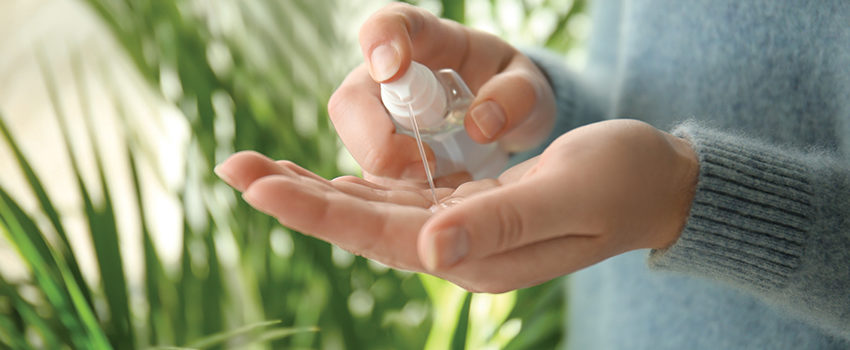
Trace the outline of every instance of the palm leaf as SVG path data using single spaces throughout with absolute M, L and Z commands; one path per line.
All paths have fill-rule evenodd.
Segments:
M 41 245 L 46 245 L 41 235 L 26 232 L 24 227 L 30 225 L 22 223 L 15 214 L 23 212 L 20 208 L 4 191 L 0 190 L 0 218 L 2 218 L 0 229 L 14 245 L 18 250 L 20 255 L 26 257 L 25 261 L 35 277 L 41 290 L 49 302 L 55 309 L 62 325 L 68 329 L 73 346 L 79 348 L 104 349 L 111 349 L 89 305 L 83 296 L 80 287 L 72 277 L 68 268 L 61 260 L 57 260 L 53 254 L 45 255 L 37 247 Z
M 103 287 L 109 309 L 109 319 L 106 325 L 114 330 L 109 332 L 113 344 L 120 348 L 130 348 L 135 346 L 133 331 L 131 324 L 126 284 L 118 239 L 118 233 L 113 206 L 109 189 L 107 185 L 100 153 L 96 144 L 90 121 L 90 116 L 87 107 L 86 89 L 78 84 L 77 92 L 81 94 L 80 102 L 83 106 L 84 120 L 93 146 L 91 151 L 94 155 L 102 198 L 100 206 L 95 204 L 81 174 L 80 167 L 71 145 L 66 113 L 61 106 L 53 74 L 46 62 L 42 57 L 42 71 L 47 83 L 48 95 L 51 100 L 54 112 L 63 135 L 62 140 L 65 146 L 83 203 L 85 216 L 88 222 L 89 230 L 94 247 Z M 75 82 L 82 84 L 78 65 L 74 65 Z
M 54 248 L 57 255 L 61 256 L 69 268 L 77 284 L 82 288 L 81 291 L 88 302 L 91 303 L 91 299 L 90 292 L 85 283 L 77 263 L 77 259 L 71 247 L 65 230 L 61 222 L 59 214 L 55 206 L 48 196 L 44 186 L 21 149 L 5 123 L 2 114 L 0 114 L 0 134 L 5 142 L 13 153 L 18 166 L 24 174 L 27 184 L 35 195 L 39 204 L 41 212 L 48 218 L 59 239 L 58 246 Z M 42 253 L 46 255 L 48 246 L 36 246 Z

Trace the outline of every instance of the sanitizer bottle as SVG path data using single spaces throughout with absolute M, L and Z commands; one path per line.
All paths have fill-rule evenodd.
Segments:
M 475 179 L 496 178 L 507 164 L 508 157 L 506 152 L 500 149 L 496 143 L 481 145 L 470 139 L 464 128 L 464 119 L 474 96 L 459 75 L 451 69 L 445 69 L 434 72 L 420 63 L 412 62 L 406 73 L 399 79 L 393 82 L 381 84 L 381 95 L 384 106 L 392 117 L 398 131 L 413 136 L 414 127 L 411 120 L 411 112 L 414 115 L 423 141 L 428 144 L 435 153 L 437 162 L 435 169 L 437 177 L 467 170 Z

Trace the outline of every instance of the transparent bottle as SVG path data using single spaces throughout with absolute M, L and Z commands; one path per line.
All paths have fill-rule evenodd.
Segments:
M 399 79 L 393 82 L 381 84 L 381 96 L 384 105 L 393 118 L 397 131 L 413 136 L 413 128 L 410 118 L 410 110 L 414 112 L 423 142 L 427 143 L 436 155 L 435 177 L 465 171 L 469 172 L 476 179 L 497 177 L 507 164 L 508 156 L 496 143 L 478 144 L 469 137 L 464 128 L 464 119 L 474 96 L 459 75 L 451 69 L 444 69 L 434 72 L 420 63 L 412 62 L 406 73 Z

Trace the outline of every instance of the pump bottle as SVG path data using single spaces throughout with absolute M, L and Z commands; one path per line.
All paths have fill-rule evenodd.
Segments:
M 405 74 L 396 81 L 381 84 L 381 95 L 384 106 L 391 115 L 397 131 L 413 136 L 410 112 L 414 113 L 423 142 L 427 143 L 434 152 L 436 157 L 435 177 L 439 177 L 463 171 L 469 172 L 474 179 L 497 178 L 506 165 L 508 157 L 506 152 L 500 149 L 496 143 L 478 144 L 469 137 L 464 128 L 464 119 L 474 96 L 465 83 L 456 72 L 450 69 L 444 69 L 434 72 L 420 63 L 412 62 Z

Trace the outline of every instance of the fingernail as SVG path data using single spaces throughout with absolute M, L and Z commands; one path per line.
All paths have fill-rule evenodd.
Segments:
M 229 184 L 233 184 L 232 177 L 229 173 L 222 169 L 222 164 L 218 164 L 220 165 L 215 166 L 213 170 L 215 174 L 225 182 Z
M 400 57 L 396 48 L 390 44 L 383 44 L 373 49 L 373 50 L 370 56 L 370 68 L 372 77 L 379 82 L 384 81 L 394 76 L 397 72 L 400 66 Z
M 246 191 L 241 194 L 241 196 L 244 201 L 260 211 L 264 211 L 263 210 L 261 205 L 262 203 L 258 201 L 255 194 L 251 191 Z
M 434 234 L 429 242 L 425 264 L 427 269 L 432 271 L 438 268 L 452 266 L 465 257 L 468 251 L 468 235 L 464 229 L 457 227 L 453 227 L 438 232 Z
M 493 101 L 487 101 L 475 107 L 470 113 L 472 119 L 483 135 L 490 139 L 497 135 L 503 128 L 506 122 L 506 118 L 504 113 L 499 105 Z
M 270 216 L 274 216 L 274 214 L 268 206 L 267 201 L 262 198 L 258 197 L 255 191 L 247 191 L 243 192 L 241 196 L 243 200 L 254 208 Z

